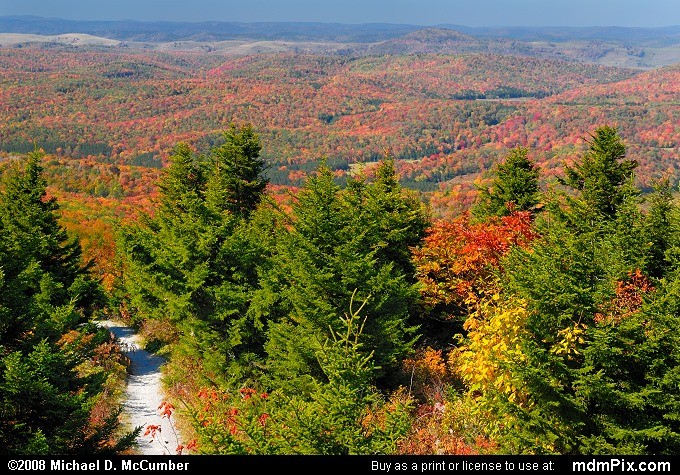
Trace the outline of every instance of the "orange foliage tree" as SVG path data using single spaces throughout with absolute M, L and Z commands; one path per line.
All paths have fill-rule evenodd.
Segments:
M 471 301 L 475 301 L 495 287 L 494 276 L 500 265 L 500 259 L 509 252 L 513 246 L 526 246 L 537 236 L 531 225 L 531 216 L 529 212 L 517 212 L 505 217 L 493 217 L 482 223 L 471 223 L 468 213 L 450 221 L 440 221 L 435 223 L 424 240 L 424 245 L 413 251 L 413 255 L 424 301 L 434 315 L 446 318 L 463 314 Z

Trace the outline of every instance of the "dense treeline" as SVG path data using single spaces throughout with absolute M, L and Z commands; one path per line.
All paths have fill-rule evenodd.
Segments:
M 491 185 L 481 193 L 473 214 L 434 222 L 425 207 L 399 183 L 392 158 L 384 156 L 371 178 L 358 174 L 339 187 L 331 170 L 322 165 L 284 207 L 268 198 L 259 139 L 250 125 L 226 130 L 222 143 L 199 155 L 183 142 L 177 145 L 159 184 L 161 191 L 155 213 L 120 231 L 119 243 L 124 275 L 116 294 L 127 318 L 141 327 L 150 345 L 170 355 L 168 382 L 173 399 L 183 402 L 193 449 L 200 453 L 293 453 L 316 454 L 393 453 L 454 453 L 673 454 L 680 448 L 678 369 L 680 361 L 678 329 L 678 217 L 668 181 L 659 182 L 645 204 L 633 181 L 637 162 L 626 158 L 626 149 L 616 129 L 606 126 L 593 130 L 583 155 L 565 167 L 564 177 L 542 192 L 539 183 L 542 170 L 530 159 L 532 149 L 516 148 L 495 170 Z
M 405 193 L 398 184 L 391 159 L 383 162 L 374 181 L 356 177 L 341 190 L 327 167 L 308 180 L 287 211 L 264 199 L 263 166 L 257 137 L 249 126 L 227 130 L 224 144 L 214 148 L 205 156 L 197 156 L 184 144 L 177 145 L 161 187 L 158 211 L 135 228 L 123 230 L 121 243 L 126 273 L 124 292 L 134 321 L 145 321 L 158 343 L 171 343 L 176 391 L 191 404 L 201 452 L 326 453 L 392 452 L 408 427 L 407 399 L 402 396 L 386 400 L 385 391 L 398 387 L 401 360 L 411 352 L 416 340 L 417 320 L 414 311 L 418 299 L 409 249 L 420 241 L 428 221 L 424 209 L 416 198 Z M 373 412 L 375 419 L 368 421 L 365 411 Z M 205 397 L 214 407 L 207 411 Z M 193 368 L 188 378 L 185 365 Z
M 564 160 L 583 152 L 582 133 L 604 123 L 615 124 L 626 137 L 629 155 L 639 161 L 636 176 L 640 188 L 651 192 L 654 177 L 667 176 L 674 185 L 680 178 L 677 162 L 680 118 L 676 99 L 680 89 L 680 71 L 676 65 L 645 72 L 559 61 L 486 54 L 434 54 L 351 56 L 279 53 L 227 58 L 218 54 L 114 50 L 94 51 L 33 47 L 0 48 L 0 65 L 5 68 L 0 80 L 0 154 L 29 151 L 35 142 L 58 158 L 59 166 L 45 168 L 57 190 L 116 200 L 114 204 L 144 201 L 157 181 L 157 172 L 175 144 L 183 140 L 199 151 L 207 149 L 221 141 L 221 132 L 235 117 L 254 124 L 262 138 L 262 156 L 270 165 L 266 174 L 274 186 L 299 187 L 323 156 L 340 183 L 353 173 L 355 164 L 367 163 L 367 174 L 388 149 L 404 186 L 420 191 L 438 216 L 453 216 L 471 207 L 476 195 L 475 182 L 517 145 L 531 149 L 533 160 L 543 169 L 542 184 L 561 173 Z
M 103 310 L 115 308 L 144 334 L 148 349 L 168 355 L 166 380 L 173 404 L 182 408 L 183 430 L 194 453 L 321 454 L 395 453 L 674 454 L 680 449 L 679 379 L 680 223 L 669 180 L 660 180 L 647 195 L 634 185 L 638 162 L 630 158 L 617 129 L 605 125 L 588 134 L 583 154 L 561 165 L 564 173 L 547 185 L 530 148 L 515 147 L 491 172 L 470 213 L 436 220 L 417 194 L 402 187 L 393 158 L 382 156 L 369 176 L 358 170 L 338 183 L 338 173 L 323 162 L 306 171 L 301 187 L 284 202 L 271 199 L 260 139 L 251 125 L 231 125 L 213 145 L 199 153 L 182 141 L 176 145 L 156 185 L 159 192 L 151 210 L 132 222 L 120 213 L 116 236 L 101 231 L 117 268 L 107 268 L 106 293 L 92 272 L 105 270 L 83 260 L 80 243 L 70 238 L 58 220 L 73 225 L 75 208 L 66 214 L 47 193 L 41 151 L 3 164 L 0 191 L 0 437 L 4 454 L 117 453 L 131 448 L 135 433 L 121 433 L 115 400 L 126 363 L 108 333 L 91 322 Z
M 644 180 L 658 170 L 646 170 L 647 163 L 673 167 L 672 153 L 664 149 L 678 147 L 677 113 L 674 100 L 679 82 L 677 66 L 646 73 L 567 62 L 484 54 L 446 55 L 428 54 L 355 57 L 322 55 L 265 54 L 231 59 L 214 54 L 167 53 L 130 51 L 76 51 L 30 47 L 0 49 L 0 65 L 4 66 L 0 112 L 5 151 L 34 142 L 60 144 L 82 157 L 88 149 L 94 157 L 111 159 L 120 165 L 143 153 L 163 154 L 179 141 L 200 142 L 218 134 L 235 116 L 255 124 L 263 139 L 263 158 L 280 165 L 317 161 L 320 156 L 362 162 L 383 154 L 386 147 L 396 159 L 432 160 L 404 167 L 401 178 L 440 183 L 461 175 L 454 164 L 461 161 L 479 168 L 483 154 L 494 153 L 494 159 L 516 145 L 532 147 L 537 162 L 549 159 L 548 149 L 561 146 L 572 152 L 575 139 L 598 123 L 618 123 L 629 139 L 631 150 L 646 159 L 639 173 Z M 428 175 L 436 167 L 440 176 Z
M 90 323 L 93 313 L 105 305 L 105 296 L 99 284 L 89 276 L 88 265 L 82 261 L 80 244 L 69 237 L 58 221 L 58 206 L 54 198 L 48 198 L 41 165 L 42 153 L 35 151 L 23 163 L 4 163 L 0 188 L 0 452 L 12 455 L 117 453 L 133 445 L 134 433 L 120 434 L 118 412 L 109 397 L 117 392 L 125 370 L 124 361 L 108 332 Z

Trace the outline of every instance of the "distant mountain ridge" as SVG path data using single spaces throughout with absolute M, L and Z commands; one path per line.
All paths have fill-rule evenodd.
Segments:
M 528 41 L 507 37 L 475 36 L 456 30 L 438 27 L 431 27 L 415 31 L 400 37 L 368 45 L 361 51 L 365 54 L 453 54 L 482 53 L 552 59 L 599 64 L 610 66 L 648 69 L 680 62 L 680 37 L 674 44 L 670 36 L 662 41 L 658 38 L 653 42 L 665 45 L 659 46 L 651 45 L 651 35 L 646 35 L 639 45 L 632 41 L 624 41 L 584 39 L 556 41 Z M 589 37 L 589 33 L 582 32 L 581 38 Z
M 620 27 L 616 26 L 594 27 L 560 27 L 556 26 L 550 27 L 472 27 L 449 25 L 440 25 L 443 27 L 454 28 L 461 32 L 484 38 L 505 38 L 526 41 L 553 41 L 557 42 L 572 41 L 613 41 L 630 42 L 652 46 L 665 46 L 680 43 L 680 25 L 661 27 Z
M 140 21 L 132 20 L 110 21 L 82 21 L 30 16 L 0 16 L 0 33 L 22 33 L 48 35 L 55 35 L 78 32 L 125 41 L 159 42 L 176 41 L 217 41 L 247 39 L 254 40 L 323 41 L 368 43 L 395 38 L 423 28 L 422 26 L 389 24 L 363 24 L 359 25 L 332 23 L 270 22 L 247 23 L 214 21 L 194 22 Z
M 355 24 L 274 22 L 262 23 L 221 22 L 156 22 L 125 20 L 121 21 L 80 21 L 28 16 L 0 16 L 0 46 L 21 46 L 37 43 L 49 46 L 88 47 L 122 47 L 132 49 L 168 51 L 189 50 L 236 56 L 282 52 L 349 55 L 452 54 L 484 53 L 553 59 L 628 68 L 649 69 L 680 63 L 680 26 L 649 28 L 611 27 L 469 27 L 454 25 L 424 26 L 401 24 Z
M 126 41 L 219 41 L 241 39 L 304 41 L 329 41 L 367 43 L 390 40 L 429 27 L 421 25 L 377 23 L 357 24 L 306 22 L 255 22 L 251 23 L 220 21 L 185 22 L 120 20 L 114 21 L 94 21 L 72 20 L 31 16 L 0 16 L 0 33 L 23 33 L 47 35 L 56 35 L 76 32 Z M 505 38 L 524 41 L 621 41 L 654 43 L 658 46 L 680 43 L 680 25 L 664 27 L 531 27 L 472 27 L 450 24 L 441 24 L 432 27 L 454 30 L 467 35 L 484 38 Z

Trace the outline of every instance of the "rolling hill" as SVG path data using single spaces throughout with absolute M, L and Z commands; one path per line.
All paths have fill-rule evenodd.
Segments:
M 7 153 L 27 152 L 36 144 L 55 156 L 52 177 L 63 191 L 139 201 L 153 191 L 152 182 L 174 144 L 186 140 L 200 151 L 220 141 L 220 132 L 232 122 L 252 122 L 261 135 L 273 185 L 296 186 L 325 158 L 340 178 L 362 163 L 372 163 L 387 152 L 395 156 L 404 184 L 441 198 L 440 208 L 465 209 L 474 195 L 472 183 L 516 145 L 528 146 L 545 171 L 544 179 L 560 173 L 563 162 L 581 150 L 587 132 L 604 123 L 618 126 L 632 154 L 640 163 L 640 184 L 647 187 L 662 174 L 679 180 L 677 164 L 680 129 L 678 101 L 679 69 L 677 64 L 649 70 L 650 63 L 673 61 L 678 29 L 493 29 L 412 28 L 407 25 L 344 25 L 258 24 L 174 25 L 128 22 L 64 22 L 57 20 L 0 17 L 0 68 L 0 149 Z M 652 52 L 670 51 L 663 61 L 650 59 Z M 200 28 L 211 33 L 212 43 L 195 35 Z M 630 65 L 635 67 L 602 66 L 598 62 Z M 85 34 L 64 33 L 78 26 Z
M 469 27 L 458 25 L 442 25 L 426 28 L 418 25 L 309 23 L 167 22 L 115 21 L 80 21 L 24 16 L 0 16 L 0 44 L 21 45 L 35 43 L 53 43 L 77 46 L 98 44 L 103 46 L 165 51 L 169 50 L 198 51 L 234 55 L 280 52 L 296 52 L 355 55 L 432 53 L 451 54 L 474 52 L 528 56 L 622 67 L 649 69 L 680 62 L 680 26 L 651 28 L 597 27 L 567 28 L 563 27 L 509 28 Z M 82 35 L 99 38 L 96 42 L 75 40 L 63 41 L 64 35 Z

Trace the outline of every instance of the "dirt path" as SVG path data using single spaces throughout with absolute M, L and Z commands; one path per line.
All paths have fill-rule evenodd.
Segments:
M 117 338 L 122 349 L 131 360 L 127 383 L 126 398 L 123 409 L 125 417 L 132 428 L 139 426 L 143 427 L 138 440 L 138 452 L 143 455 L 162 455 L 175 454 L 175 450 L 180 441 L 173 431 L 171 419 L 160 416 L 159 407 L 164 400 L 164 396 L 161 382 L 161 367 L 165 361 L 162 357 L 151 354 L 140 347 L 139 336 L 130 328 L 118 322 L 107 320 L 98 322 L 102 326 L 108 328 Z M 144 433 L 148 425 L 156 425 L 161 426 L 161 432 L 157 433 L 154 439 Z

